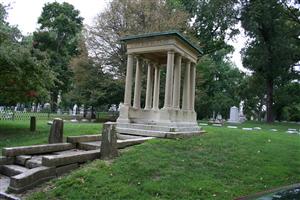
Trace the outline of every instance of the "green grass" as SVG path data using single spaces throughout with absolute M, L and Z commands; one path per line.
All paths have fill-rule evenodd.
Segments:
M 282 124 L 278 123 L 273 125 L 252 122 L 241 125 L 245 127 L 261 126 L 264 130 L 258 131 L 243 131 L 239 129 L 231 129 L 207 126 L 203 128 L 208 132 L 202 136 L 181 140 L 156 139 L 140 145 L 132 147 L 116 158 L 112 164 L 99 160 L 92 162 L 64 177 L 50 182 L 51 189 L 33 194 L 29 199 L 206 199 L 215 199 L 226 200 L 276 187 L 300 182 L 300 136 L 283 133 L 289 128 L 300 128 L 295 124 Z M 270 132 L 269 128 L 277 128 L 279 132 Z
M 50 129 L 50 125 L 47 125 L 47 121 L 43 120 L 37 120 L 37 125 L 36 132 L 30 132 L 29 129 L 30 120 L 16 120 L 14 121 L 0 121 L 0 151 L 4 147 L 20 146 L 25 145 L 29 145 L 47 143 L 48 141 L 48 137 Z M 76 123 L 64 122 L 64 137 L 71 135 L 94 134 L 99 134 L 102 128 L 102 124 L 92 123 Z

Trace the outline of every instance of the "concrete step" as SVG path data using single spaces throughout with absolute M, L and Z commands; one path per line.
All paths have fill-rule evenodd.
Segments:
M 6 176 L 11 177 L 25 172 L 28 171 L 28 168 L 23 167 L 19 165 L 4 165 L 0 166 L 0 173 Z

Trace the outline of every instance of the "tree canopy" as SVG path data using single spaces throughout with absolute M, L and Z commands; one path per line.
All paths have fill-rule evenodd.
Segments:
M 33 49 L 30 37 L 26 37 L 22 36 L 20 31 L 15 27 L 10 25 L 6 20 L 6 7 L 2 4 L 0 4 L 0 78 L 0 89 L 1 93 L 0 100 L 0 104 L 14 104 L 18 102 L 22 102 L 33 101 L 33 100 L 47 98 L 47 91 L 52 84 L 54 79 L 54 75 L 45 61 L 47 59 L 45 55 L 38 51 Z
M 33 35 L 34 43 L 35 48 L 47 53 L 49 57 L 48 63 L 52 70 L 56 75 L 56 79 L 54 87 L 51 88 L 51 98 L 52 108 L 55 110 L 57 106 L 57 97 L 60 90 L 63 94 L 64 93 L 70 90 L 72 79 L 72 71 L 70 70 L 69 63 L 72 57 L 78 55 L 80 51 L 78 47 L 78 40 L 80 36 L 83 25 L 83 18 L 79 16 L 79 11 L 74 8 L 74 6 L 65 2 L 61 4 L 57 2 L 45 4 L 41 15 L 38 20 L 40 27 Z

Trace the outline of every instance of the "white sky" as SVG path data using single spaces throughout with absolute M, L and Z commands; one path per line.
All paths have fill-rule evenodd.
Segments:
M 54 2 L 55 0 L 0 0 L 0 2 L 7 6 L 9 3 L 11 8 L 8 11 L 8 22 L 13 25 L 17 25 L 24 35 L 25 34 L 31 33 L 36 30 L 38 26 L 37 21 L 41 13 L 43 5 L 48 2 Z M 81 16 L 84 17 L 84 23 L 90 25 L 94 17 L 99 13 L 104 10 L 109 0 L 56 0 L 58 2 L 67 2 L 71 4 L 80 11 Z M 245 71 L 245 68 L 242 67 L 242 63 L 240 53 L 241 48 L 245 45 L 245 38 L 242 33 L 241 35 L 237 36 L 235 40 L 228 42 L 235 47 L 235 52 L 232 54 L 231 59 L 237 66 L 241 70 Z

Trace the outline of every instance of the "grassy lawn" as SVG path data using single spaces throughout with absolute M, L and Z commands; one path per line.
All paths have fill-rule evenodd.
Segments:
M 243 127 L 261 126 L 263 129 L 259 131 L 243 131 L 239 129 L 232 129 L 208 126 L 204 127 L 207 133 L 202 136 L 183 140 L 160 140 L 156 139 L 143 144 L 129 148 L 110 164 L 100 160 L 92 162 L 64 177 L 50 182 L 48 187 L 41 192 L 33 194 L 29 199 L 206 199 L 215 199 L 226 200 L 276 187 L 300 182 L 300 136 L 284 133 L 289 128 L 300 128 L 297 124 L 279 124 L 269 125 L 251 122 L 243 124 Z M 277 128 L 278 132 L 268 131 L 272 128 Z
M 37 120 L 37 132 L 30 132 L 29 129 L 30 120 L 16 120 L 14 121 L 0 121 L 0 151 L 4 147 L 20 146 L 25 145 L 40 144 L 48 142 L 48 137 L 50 129 L 50 125 L 47 125 L 47 120 Z M 64 136 L 74 135 L 91 134 L 99 134 L 103 124 L 95 123 L 76 123 L 64 122 Z

